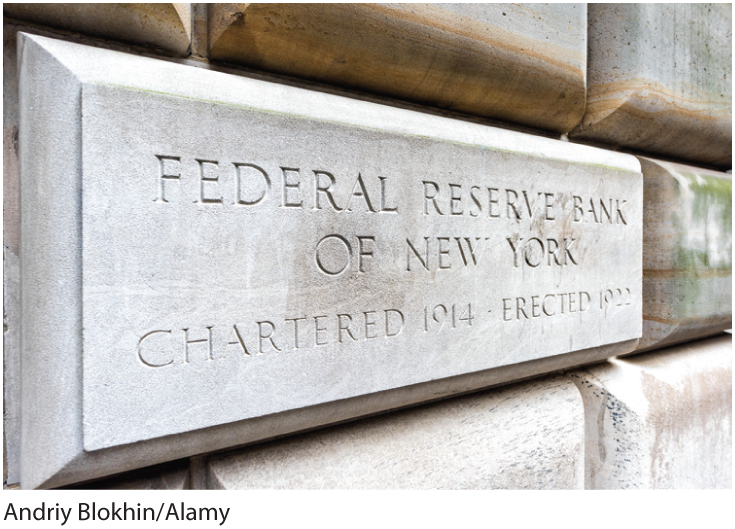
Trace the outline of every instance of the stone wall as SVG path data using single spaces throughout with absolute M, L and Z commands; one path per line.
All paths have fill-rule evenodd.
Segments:
M 4 460 L 5 488 L 197 489 L 533 489 L 732 488 L 732 438 L 731 314 L 732 219 L 731 4 L 4 4 Z

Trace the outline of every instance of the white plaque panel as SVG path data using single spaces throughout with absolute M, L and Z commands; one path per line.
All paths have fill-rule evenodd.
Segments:
M 89 85 L 82 93 L 84 386 L 85 448 L 96 449 L 273 413 L 639 337 L 641 199 L 627 172 L 497 149 L 412 134 L 370 129 L 294 115 L 109 86 Z

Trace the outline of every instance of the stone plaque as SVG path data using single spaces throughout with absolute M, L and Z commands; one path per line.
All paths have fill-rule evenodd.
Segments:
M 346 125 L 293 115 L 109 86 L 83 86 L 82 100 L 83 214 L 83 342 L 85 447 L 96 449 L 393 388 L 637 337 L 640 329 L 638 270 L 641 246 L 631 241 L 640 231 L 640 198 L 629 192 L 627 174 L 611 174 L 610 168 L 580 165 L 479 146 Z
M 25 40 L 23 165 L 26 263 L 24 317 L 47 327 L 57 321 L 69 377 L 81 375 L 81 430 L 83 449 L 89 452 L 404 387 L 631 340 L 641 336 L 641 180 L 639 163 L 630 156 L 196 68 L 34 37 Z M 25 378 L 46 373 L 38 352 L 30 352 Z M 27 347 L 52 348 L 35 329 L 24 330 Z M 59 313 L 42 300 L 64 297 L 71 309 Z M 49 127 L 56 136 L 44 140 Z

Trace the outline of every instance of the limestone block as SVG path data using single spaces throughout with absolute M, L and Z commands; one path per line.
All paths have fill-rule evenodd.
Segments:
M 186 490 L 191 488 L 190 470 L 188 461 L 183 461 L 142 469 L 106 479 L 70 486 L 64 488 L 71 489 L 100 490 Z
M 20 375 L 20 316 L 19 312 L 20 281 L 19 258 L 19 232 L 20 216 L 19 212 L 18 147 L 18 115 L 16 41 L 16 33 L 4 26 L 3 30 L 3 406 L 4 482 L 12 484 L 19 482 L 20 424 L 20 403 L 19 399 Z
M 585 103 L 586 36 L 586 8 L 584 4 L 554 5 L 532 4 L 295 4 L 211 4 L 209 14 L 210 36 L 210 58 L 372 92 L 466 113 L 562 132 L 570 131 L 582 119 Z
M 73 4 L 3 3 L 3 11 L 5 16 L 62 29 L 78 32 L 86 35 L 114 39 L 143 46 L 160 48 L 180 56 L 188 55 L 191 33 L 191 3 L 85 3 Z
M 589 49 L 587 110 L 581 124 L 569 136 L 630 148 L 642 153 L 656 153 L 694 162 L 729 168 L 732 162 L 732 4 L 637 3 L 633 4 L 589 4 Z
M 632 352 L 641 333 L 641 240 L 642 186 L 639 162 L 631 156 L 183 65 L 34 36 L 20 35 L 20 107 L 22 370 L 22 486 L 52 487 L 243 444 Z
M 684 488 L 732 488 L 732 336 L 718 337 L 607 362 L 570 375 L 581 391 L 586 412 L 586 486 L 593 489 Z
M 208 487 L 220 489 L 582 489 L 584 482 L 584 412 L 581 398 L 573 383 L 566 377 L 558 376 L 506 387 L 340 426 L 212 458 L 207 465 Z
M 732 326 L 732 175 L 678 164 L 664 162 L 640 157 L 644 179 L 643 240 L 643 336 L 639 343 L 639 349 L 650 349 L 720 333 Z

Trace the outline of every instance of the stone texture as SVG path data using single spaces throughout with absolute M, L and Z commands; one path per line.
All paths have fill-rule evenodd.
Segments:
M 22 486 L 49 487 L 263 439 L 580 364 L 631 351 L 640 335 L 641 178 L 635 157 L 180 65 L 26 35 L 21 56 L 20 140 L 23 345 Z M 536 242 L 520 251 L 522 241 Z
M 209 15 L 210 39 L 210 58 L 382 94 L 462 112 L 562 132 L 570 131 L 582 119 L 585 103 L 586 32 L 586 5 L 570 5 L 448 4 L 211 4 Z
M 589 46 L 587 110 L 581 124 L 570 136 L 629 148 L 641 153 L 652 153 L 671 156 L 683 160 L 729 168 L 732 163 L 732 4 L 663 4 L 643 3 L 639 4 L 589 4 Z
M 726 335 L 612 361 L 571 374 L 583 395 L 586 417 L 586 487 L 596 489 L 675 488 L 722 489 L 732 488 L 732 336 Z
M 650 349 L 720 333 L 732 326 L 732 177 L 728 174 L 644 158 L 640 158 L 644 179 L 643 248 L 643 336 L 639 343 L 639 349 Z
M 395 413 L 210 458 L 207 465 L 208 487 L 223 489 L 582 489 L 584 482 L 584 412 L 581 398 L 573 383 L 566 377 L 558 376 L 505 387 L 474 395 Z
M 4 26 L 3 31 L 3 394 L 3 405 L 4 483 L 19 483 L 20 423 L 20 402 L 19 398 L 20 376 L 20 312 L 19 227 L 20 221 L 19 206 L 18 155 L 18 112 L 16 44 L 15 32 Z
M 184 490 L 191 489 L 191 478 L 188 460 L 186 460 L 129 472 L 111 478 L 65 487 L 69 489 L 100 490 Z
M 158 48 L 181 56 L 189 53 L 191 31 L 191 3 L 136 3 L 132 4 L 118 3 L 43 4 L 23 3 L 3 3 L 3 11 L 5 16 L 57 28 L 79 32 L 87 35 L 114 39 L 133 44 Z

